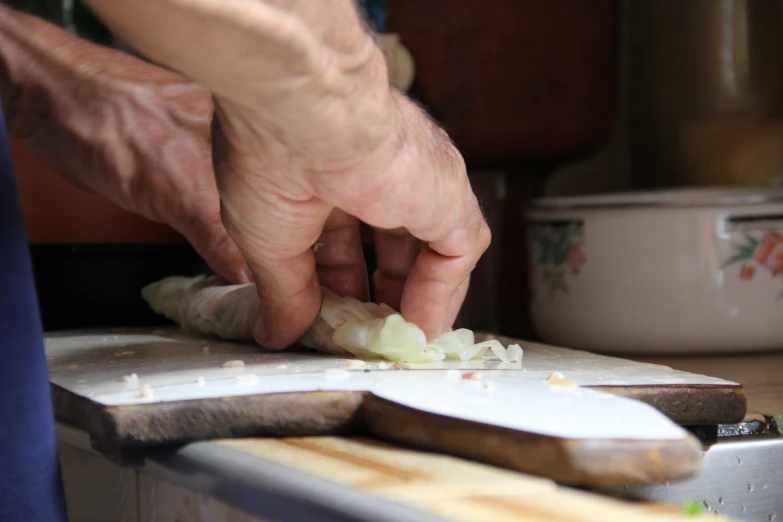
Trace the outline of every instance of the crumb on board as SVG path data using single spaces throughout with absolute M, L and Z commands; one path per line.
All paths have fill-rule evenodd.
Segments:
M 153 398 L 154 394 L 154 392 L 152 388 L 148 385 L 144 385 L 141 389 L 139 394 L 141 398 L 148 399 L 149 399 Z
M 477 372 L 467 372 L 462 375 L 462 380 L 475 381 L 480 381 L 482 378 L 481 374 Z
M 344 363 L 344 368 L 349 369 L 363 369 L 367 366 L 365 362 L 361 360 L 357 359 L 352 359 L 354 360 L 346 360 Z
M 68 367 L 69 369 L 73 369 L 78 368 L 78 364 L 69 364 Z
M 230 360 L 223 363 L 223 368 L 244 368 L 245 364 L 243 360 Z
M 410 365 L 399 363 L 396 363 L 392 364 L 392 369 L 397 370 L 406 370 L 411 368 Z
M 132 374 L 123 376 L 122 379 L 123 382 L 133 387 L 137 387 L 139 382 L 138 375 L 135 373 Z
M 129 355 L 133 355 L 135 352 L 131 350 L 129 351 L 125 351 L 115 352 L 114 355 L 116 357 L 120 357 Z
M 387 362 L 380 362 L 378 363 L 377 364 L 377 368 L 380 370 L 387 370 L 391 368 L 392 366 L 392 364 Z
M 315 254 L 316 253 L 324 247 L 326 246 L 325 243 L 319 242 L 317 242 L 313 245 L 312 250 Z
M 234 379 L 236 384 L 253 384 L 259 381 L 259 377 L 255 374 L 244 374 L 240 375 L 236 375 Z
M 555 386 L 576 386 L 576 383 L 572 380 L 567 378 L 559 371 L 553 371 L 547 378 L 548 384 Z

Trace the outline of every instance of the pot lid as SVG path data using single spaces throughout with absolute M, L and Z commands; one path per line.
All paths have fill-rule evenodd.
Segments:
M 616 193 L 610 193 L 576 196 L 549 197 L 537 198 L 532 201 L 533 208 L 542 209 L 589 209 L 643 207 L 712 207 L 750 205 L 778 202 L 783 202 L 783 187 L 756 187 L 754 188 L 689 188 Z

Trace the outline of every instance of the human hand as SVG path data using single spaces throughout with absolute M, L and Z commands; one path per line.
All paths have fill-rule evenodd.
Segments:
M 185 236 L 216 272 L 236 282 L 247 282 L 251 278 L 243 257 L 220 221 L 219 202 L 210 155 L 209 123 L 213 107 L 210 92 L 175 73 L 147 63 L 121 52 L 91 44 L 41 20 L 2 7 L 0 18 L 5 34 L 0 40 L 0 48 L 11 88 L 3 92 L 10 133 L 24 140 L 28 148 L 51 169 L 84 189 L 106 197 L 121 207 L 156 221 L 168 224 Z
M 421 110 L 390 87 L 384 56 L 362 26 L 352 2 L 217 2 L 213 0 L 177 0 L 136 2 L 132 9 L 118 0 L 91 0 L 92 4 L 122 39 L 148 55 L 194 78 L 214 92 L 217 100 L 213 147 L 224 224 L 246 257 L 258 288 L 261 306 L 255 337 L 261 345 L 279 349 L 295 341 L 311 325 L 320 307 L 319 283 L 343 295 L 366 297 L 366 278 L 358 230 L 359 219 L 375 228 L 380 271 L 374 276 L 379 300 L 400 308 L 405 318 L 421 326 L 430 338 L 449 329 L 464 299 L 471 270 L 490 242 L 490 233 L 468 181 L 463 160 L 444 133 Z
M 320 303 L 319 283 L 343 295 L 367 300 L 366 273 L 359 231 L 359 220 L 374 226 L 378 268 L 374 276 L 376 299 L 401 311 L 406 319 L 420 325 L 431 339 L 450 328 L 466 296 L 470 272 L 489 244 L 490 234 L 468 181 L 462 158 L 442 131 L 410 102 L 395 94 L 396 121 L 388 139 L 369 152 L 352 151 L 335 136 L 335 151 L 342 148 L 356 163 L 340 163 L 340 168 L 302 169 L 289 150 L 260 133 L 234 127 L 235 118 L 221 110 L 215 130 L 215 157 L 226 226 L 244 253 L 258 284 L 262 307 L 256 332 L 258 342 L 269 347 L 282 347 L 291 343 L 311 324 Z

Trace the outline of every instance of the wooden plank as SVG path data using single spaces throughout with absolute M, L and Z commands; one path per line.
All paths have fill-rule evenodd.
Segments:
M 745 388 L 749 379 L 745 379 L 745 374 L 728 369 L 736 360 L 726 364 L 713 362 L 705 365 L 705 361 L 715 361 L 718 357 L 688 359 L 676 358 L 643 358 L 629 357 L 631 360 L 670 367 L 677 370 L 709 375 L 740 383 L 740 386 L 714 386 L 698 384 L 669 384 L 654 386 L 626 385 L 599 385 L 590 387 L 604 392 L 638 400 L 654 407 L 679 424 L 688 425 L 728 424 L 741 422 L 747 412 L 748 402 Z M 504 345 L 521 342 L 511 337 L 487 334 L 477 334 L 477 340 L 492 338 L 500 340 Z M 783 398 L 783 378 L 778 378 Z M 783 353 L 777 361 L 777 364 L 783 363 Z M 776 366 L 766 366 L 768 373 Z M 759 367 L 765 367 L 763 362 L 759 362 Z M 734 378 L 735 375 L 744 379 Z
M 711 513 L 697 517 L 685 516 L 681 508 L 657 504 L 633 503 L 567 488 L 548 480 L 447 456 L 406 449 L 364 438 L 308 437 L 291 439 L 247 439 L 223 440 L 216 443 L 257 458 L 283 465 L 321 478 L 370 493 L 379 497 L 409 505 L 455 521 L 486 522 L 616 522 L 683 522 L 697 520 L 727 520 Z
M 216 437 L 321 435 L 345 433 L 367 433 L 383 439 L 419 448 L 462 456 L 515 470 L 551 477 L 563 483 L 590 485 L 647 483 L 678 480 L 692 475 L 700 468 L 701 446 L 694 437 L 676 441 L 654 441 L 569 440 L 516 431 L 447 417 L 436 416 L 394 404 L 368 394 L 326 393 L 260 395 L 227 399 L 204 400 L 108 408 L 61 389 L 54 397 L 59 418 L 89 431 L 96 449 L 117 462 L 134 463 L 134 455 L 127 451 L 136 448 L 173 442 L 183 442 Z
M 679 370 L 706 373 L 742 384 L 747 397 L 747 409 L 751 412 L 769 415 L 783 413 L 783 363 L 783 352 L 771 353 L 726 354 L 704 356 L 635 356 L 629 358 L 642 362 L 665 365 Z
M 363 406 L 364 417 L 369 433 L 379 438 L 430 451 L 437 451 L 536 475 L 548 477 L 565 484 L 644 484 L 678 480 L 690 477 L 699 470 L 701 461 L 701 445 L 694 436 L 678 441 L 568 440 L 509 430 L 447 417 L 434 416 L 368 395 Z
M 659 387 L 647 386 L 596 386 L 591 388 L 608 393 L 641 401 L 654 407 L 666 415 L 675 422 L 682 425 L 709 425 L 739 423 L 744 418 L 747 410 L 747 398 L 744 388 L 697 385 L 668 385 Z

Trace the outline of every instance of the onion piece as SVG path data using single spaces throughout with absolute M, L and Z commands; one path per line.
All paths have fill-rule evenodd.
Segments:
M 523 355 L 523 350 L 519 344 L 512 344 L 507 347 L 507 352 L 510 362 L 521 362 Z
M 493 339 L 478 343 L 473 347 L 487 347 L 491 349 L 495 356 L 499 359 L 504 362 L 510 362 L 507 352 L 505 348 L 499 341 Z
M 480 344 L 474 344 L 463 351 L 459 353 L 459 360 L 466 361 L 483 356 L 489 347 L 478 345 Z
M 422 330 L 385 304 L 365 303 L 349 297 L 342 297 L 322 287 L 322 302 L 318 317 L 300 341 L 306 346 L 329 353 L 340 354 L 348 352 L 360 358 L 371 359 L 383 358 L 397 362 L 437 362 L 445 359 L 466 361 L 484 356 L 491 349 L 495 357 L 504 362 L 519 362 L 523 354 L 521 346 L 511 345 L 506 349 L 497 339 L 476 343 L 473 332 L 467 328 L 447 332 L 429 342 Z M 253 325 L 258 307 L 258 296 L 254 284 L 230 285 L 220 278 L 200 276 L 193 278 L 174 276 L 148 285 L 142 289 L 142 296 L 155 312 L 162 314 L 180 324 L 185 330 L 235 341 L 253 341 Z
M 340 297 L 335 293 L 325 288 L 322 288 L 323 299 L 319 315 L 330 326 L 335 329 L 349 321 L 369 321 L 376 318 L 370 310 L 368 310 L 367 303 L 362 303 L 356 299 Z

